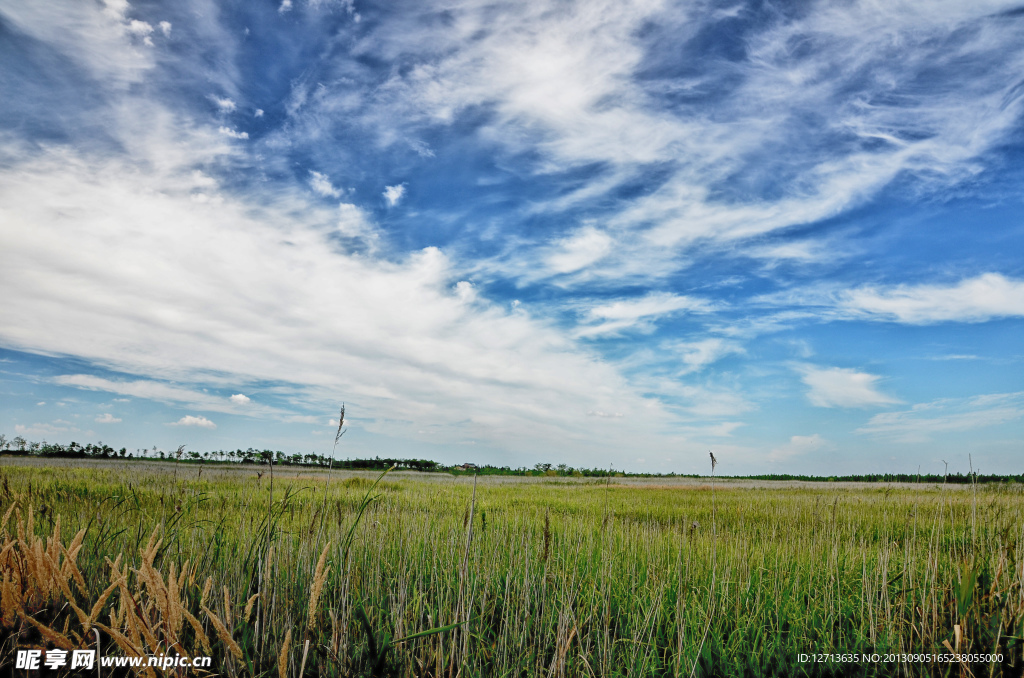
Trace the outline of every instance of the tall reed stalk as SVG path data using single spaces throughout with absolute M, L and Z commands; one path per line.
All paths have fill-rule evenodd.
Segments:
M 716 612 L 717 600 L 716 590 L 717 586 L 717 539 L 715 493 L 715 469 L 717 461 L 713 453 L 709 451 L 711 466 L 712 523 L 712 561 L 711 584 L 709 590 L 708 617 L 704 632 L 691 669 L 691 678 L 695 675 L 697 665 Z
M 320 519 L 320 525 L 315 545 L 319 546 L 320 540 L 322 536 L 326 511 L 328 488 L 333 469 L 333 463 L 335 459 L 337 446 L 341 438 L 347 430 L 343 428 L 345 416 L 345 404 L 343 403 L 340 408 L 337 428 L 327 476 L 324 482 L 324 487 L 323 500 L 321 504 Z

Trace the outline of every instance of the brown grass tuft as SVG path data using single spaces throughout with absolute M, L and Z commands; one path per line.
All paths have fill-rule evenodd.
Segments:
M 330 568 L 326 566 L 327 555 L 331 544 L 328 542 L 325 546 L 318 560 L 316 567 L 310 594 L 307 625 L 307 630 L 311 630 L 315 623 L 317 615 L 317 607 L 322 590 Z
M 257 593 L 252 595 L 248 600 L 245 606 L 243 618 L 245 622 L 248 622 L 255 603 L 259 597 L 260 594 Z
M 213 625 L 219 638 L 235 657 L 240 660 L 243 658 L 243 653 L 241 648 L 233 638 L 222 620 L 211 610 L 205 606 L 201 608 Z
M 278 670 L 279 678 L 287 678 L 287 668 L 292 637 L 292 632 L 290 628 L 286 634 L 284 642 L 278 660 Z

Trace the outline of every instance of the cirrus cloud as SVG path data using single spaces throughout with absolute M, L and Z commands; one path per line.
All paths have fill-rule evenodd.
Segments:
M 841 296 L 840 307 L 857 314 L 877 319 L 920 325 L 944 322 L 982 322 L 1003 317 L 1024 317 L 1024 280 L 1014 280 L 997 273 L 986 273 L 973 278 L 966 278 L 953 285 L 901 285 L 886 287 L 867 286 L 852 290 Z
M 628 330 L 652 331 L 656 319 L 684 312 L 693 313 L 708 313 L 714 306 L 706 300 L 689 296 L 655 292 L 636 298 L 619 299 L 592 307 L 586 310 L 585 317 L 591 324 L 583 326 L 576 330 L 576 337 L 593 337 L 619 333 Z
M 877 414 L 871 418 L 867 424 L 859 428 L 856 432 L 904 442 L 925 442 L 946 434 L 970 431 L 1004 424 L 1024 417 L 1024 392 L 989 394 L 964 398 L 947 398 L 914 405 L 911 409 Z

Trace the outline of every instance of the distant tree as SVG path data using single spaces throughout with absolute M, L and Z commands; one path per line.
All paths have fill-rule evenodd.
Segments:
M 0 450 L 8 450 L 9 442 L 5 435 L 0 434 Z

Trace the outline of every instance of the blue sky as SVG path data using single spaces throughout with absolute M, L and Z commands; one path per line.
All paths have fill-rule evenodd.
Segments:
M 337 407 L 346 402 L 350 427 L 339 453 L 531 466 L 540 461 L 658 472 L 705 472 L 710 448 L 726 474 L 900 472 L 959 470 L 1020 473 L 1024 454 L 1024 125 L 1024 12 L 1007 2 L 538 2 L 295 0 L 280 2 L 0 2 L 0 433 L 53 442 L 101 440 L 116 447 L 208 450 L 250 447 L 329 453 Z

